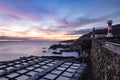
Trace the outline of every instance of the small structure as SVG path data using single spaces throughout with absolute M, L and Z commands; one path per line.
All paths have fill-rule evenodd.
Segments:
M 46 57 L 42 58 L 44 57 L 35 56 L 31 56 L 29 57 L 25 57 L 18 59 L 6 62 L 1 63 L 0 66 L 0 80 L 81 80 L 85 73 L 86 67 L 87 69 L 87 64 L 85 63 L 81 63 L 78 61 L 77 61 L 73 58 L 66 58 L 62 57 L 58 58 L 50 57 L 52 58 L 48 57 Z
M 108 30 L 107 37 L 113 37 L 112 30 L 111 25 L 112 27 L 112 20 L 108 20 L 107 22 L 108 26 Z

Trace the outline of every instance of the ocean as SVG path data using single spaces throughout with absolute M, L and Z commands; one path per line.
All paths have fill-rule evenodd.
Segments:
M 49 52 L 48 50 L 49 46 L 55 44 L 59 42 L 51 41 L 7 41 L 9 42 L 6 41 L 4 42 L 0 42 L 0 61 L 7 61 L 19 58 L 20 57 L 33 55 L 36 56 L 63 56 L 61 55 L 52 54 L 50 50 Z M 68 54 L 63 54 L 66 56 L 73 56 L 71 55 L 75 56 L 73 55 L 78 56 L 74 54 L 76 53 L 72 54 L 74 53 L 70 54 L 72 53 Z M 48 51 L 46 53 L 43 53 L 43 49 L 44 50 Z

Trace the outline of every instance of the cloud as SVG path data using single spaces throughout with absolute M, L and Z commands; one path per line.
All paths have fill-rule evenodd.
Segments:
M 91 29 L 80 29 L 82 30 L 78 30 L 72 31 L 67 33 L 66 35 L 80 35 L 85 34 L 93 30 Z
M 89 24 L 94 23 L 101 21 L 101 19 L 92 19 L 86 18 L 82 17 L 84 18 L 78 18 L 72 21 L 71 19 L 71 21 L 67 20 L 63 22 L 67 22 L 70 26 L 71 25 L 75 27 L 82 26 Z
M 119 22 L 120 18 L 119 20 L 120 15 L 120 11 L 116 11 L 118 12 L 114 12 L 108 15 L 105 15 L 101 17 L 99 17 L 95 19 L 80 18 L 79 17 L 76 21 L 72 21 L 76 23 L 74 23 L 77 27 L 78 25 L 77 30 L 73 30 L 73 31 L 67 33 L 66 35 L 74 35 L 85 34 L 93 30 L 92 29 L 94 26 L 96 29 L 100 29 L 107 28 L 107 21 L 108 19 L 112 19 L 113 21 L 113 26 L 115 24 L 119 24 Z
M 1 36 L 3 34 L 8 36 L 19 37 L 26 37 L 28 38 L 33 37 L 37 39 L 60 39 L 69 37 L 70 38 L 75 38 L 77 34 L 78 35 L 86 33 L 90 31 L 92 27 L 101 26 L 106 26 L 106 23 L 107 19 L 111 19 L 115 20 L 113 22 L 114 24 L 119 23 L 120 14 L 119 5 L 120 4 L 116 3 L 120 1 L 116 0 L 118 1 L 110 0 L 112 1 L 107 0 L 107 1 L 102 0 L 98 1 L 83 1 L 85 0 L 80 1 L 76 0 L 77 1 L 72 0 L 68 1 L 70 0 L 65 1 L 63 0 L 55 0 L 55 2 L 54 2 L 50 0 L 46 1 L 47 0 L 0 0 L 0 29 L 5 29 L 7 30 L 2 30 L 2 32 L 0 32 Z M 108 5 L 104 4 L 107 3 L 108 3 Z M 102 4 L 102 8 L 101 6 Z
M 70 16 L 68 16 L 64 18 L 61 20 L 64 25 L 64 23 L 67 24 L 66 26 L 72 27 L 73 30 L 85 29 L 86 27 L 86 29 L 94 27 L 100 27 L 101 25 L 102 28 L 106 26 L 107 24 L 106 23 L 108 19 L 112 19 L 114 24 L 118 24 L 120 19 L 119 20 L 120 15 L 120 11 L 115 11 L 117 12 L 114 12 L 108 15 L 104 15 L 99 17 L 99 16 L 95 18 L 91 18 L 83 16 L 79 17 L 78 16 L 76 17 L 72 16 L 74 17 Z
M 10 9 L 5 7 L 1 7 L 0 5 L 0 11 L 1 11 L 7 15 L 8 15 L 12 18 L 21 19 L 32 19 L 37 21 L 41 21 L 43 19 L 41 17 L 33 15 L 21 13 Z
M 19 17 L 23 15 L 19 13 L 11 10 L 4 7 L 1 7 L 0 5 L 0 10 L 6 14 L 8 14 L 12 16 Z
M 32 19 L 31 18 L 36 20 L 37 22 L 37 20 L 40 21 L 42 19 L 47 17 L 48 16 L 52 15 L 53 13 L 49 10 L 39 6 L 33 3 L 33 1 L 25 0 L 10 0 L 12 1 L 7 0 L 4 0 L 0 1 L 0 7 L 4 9 L 0 9 L 3 11 L 14 16 L 23 18 L 27 18 L 30 19 L 28 18 Z

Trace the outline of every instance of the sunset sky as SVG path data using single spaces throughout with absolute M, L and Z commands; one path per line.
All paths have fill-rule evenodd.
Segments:
M 28 38 L 32 40 L 61 40 L 74 39 L 79 37 L 83 34 L 89 32 L 94 27 L 98 28 L 96 29 L 107 27 L 107 25 L 106 23 L 108 19 L 112 19 L 113 20 L 113 24 L 119 24 L 120 22 L 120 0 L 0 0 L 0 36 L 7 36 L 17 38 Z

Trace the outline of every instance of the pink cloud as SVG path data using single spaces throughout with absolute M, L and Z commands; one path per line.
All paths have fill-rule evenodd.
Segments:
M 13 10 L 3 7 L 0 6 L 0 11 L 1 11 L 12 16 L 18 17 L 19 18 L 23 18 L 27 17 L 28 18 L 32 18 L 32 19 L 37 21 L 41 21 L 43 19 L 41 17 L 28 14 L 18 13 L 20 12 L 14 11 Z
M 6 13 L 6 14 L 10 14 L 10 15 L 18 17 L 22 16 L 23 15 L 19 13 L 6 8 L 2 7 L 0 7 L 0 10 Z
M 55 16 L 54 15 L 54 20 L 58 23 L 62 24 L 63 26 L 71 28 L 74 27 L 74 26 L 70 24 L 66 21 L 62 19 L 60 19 Z

